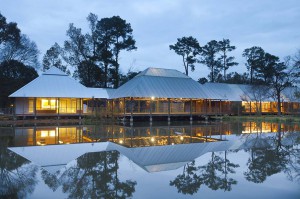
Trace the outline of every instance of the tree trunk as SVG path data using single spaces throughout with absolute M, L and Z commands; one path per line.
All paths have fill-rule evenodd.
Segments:
M 277 115 L 280 116 L 281 116 L 281 106 L 280 93 L 277 93 L 277 111 L 278 111 Z

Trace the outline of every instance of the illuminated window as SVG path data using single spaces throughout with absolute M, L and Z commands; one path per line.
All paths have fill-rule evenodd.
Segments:
M 49 109 L 51 110 L 56 109 L 56 100 L 54 99 L 42 99 L 41 102 L 41 108 L 44 109 Z
M 46 131 L 48 130 L 44 131 L 42 129 L 41 133 L 41 137 L 54 137 L 56 133 L 55 130 Z

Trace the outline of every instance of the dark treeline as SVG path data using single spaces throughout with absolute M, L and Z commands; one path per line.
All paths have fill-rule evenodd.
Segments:
M 120 62 L 120 52 L 136 50 L 136 43 L 130 23 L 118 16 L 107 18 L 98 19 L 97 15 L 90 13 L 86 19 L 90 29 L 85 33 L 71 22 L 66 32 L 67 39 L 60 45 L 55 42 L 46 52 L 43 56 L 42 63 L 39 63 L 39 51 L 35 42 L 31 41 L 26 35 L 22 34 L 16 23 L 11 22 L 7 22 L 5 17 L 0 14 L 0 103 L 0 107 L 8 107 L 11 103 L 7 96 L 23 86 L 38 76 L 37 70 L 41 69 L 44 71 L 53 66 L 58 68 L 77 79 L 84 85 L 88 87 L 111 87 L 116 88 L 123 84 L 135 76 L 138 72 L 133 71 L 131 66 L 126 74 L 122 74 Z M 229 54 L 237 48 L 231 44 L 229 39 L 224 39 L 220 41 L 212 40 L 203 46 L 201 46 L 195 37 L 186 37 L 178 38 L 175 44 L 168 47 L 182 57 L 185 74 L 188 75 L 189 71 L 194 71 L 197 66 L 207 66 L 210 72 L 208 77 L 199 77 L 199 83 L 214 82 L 234 83 L 243 84 L 259 84 L 271 86 L 276 96 L 280 96 L 282 90 L 287 87 L 295 84 L 299 77 L 300 65 L 300 50 L 293 56 L 286 57 L 283 61 L 276 56 L 264 51 L 261 47 L 254 46 L 244 50 L 242 55 L 246 61 L 247 72 L 242 74 L 235 72 L 227 73 L 230 67 L 238 65 L 235 61 L 235 57 Z

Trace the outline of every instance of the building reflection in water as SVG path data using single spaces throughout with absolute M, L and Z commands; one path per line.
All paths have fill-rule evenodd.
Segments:
M 54 145 L 63 144 L 94 142 L 103 142 L 110 141 L 128 147 L 139 147 L 182 144 L 194 143 L 213 142 L 226 140 L 226 135 L 236 134 L 259 133 L 266 133 L 282 131 L 286 132 L 297 131 L 300 129 L 298 124 L 291 125 L 263 122 L 239 122 L 233 123 L 220 122 L 218 123 L 205 123 L 182 125 L 155 125 L 141 126 L 137 127 L 117 125 L 103 125 L 99 126 L 95 125 L 60 126 L 24 127 L 14 127 L 14 146 Z

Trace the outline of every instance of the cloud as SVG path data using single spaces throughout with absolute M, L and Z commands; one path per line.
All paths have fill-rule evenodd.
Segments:
M 232 53 L 240 64 L 230 70 L 245 71 L 244 60 L 241 54 L 244 49 L 255 45 L 260 46 L 267 51 L 282 58 L 287 55 L 294 54 L 300 43 L 300 28 L 299 24 L 300 12 L 300 0 L 254 0 L 250 1 L 240 0 L 229 0 L 225 1 L 209 0 L 115 0 L 108 1 L 90 0 L 43 0 L 0 0 L 0 11 L 8 20 L 17 22 L 23 33 L 28 35 L 31 40 L 35 41 L 43 54 L 56 42 L 62 45 L 66 37 L 66 32 L 69 23 L 74 23 L 76 27 L 82 28 L 83 32 L 88 32 L 88 26 L 86 18 L 90 12 L 97 14 L 99 18 L 108 17 L 118 15 L 131 24 L 137 44 L 138 51 L 121 53 L 122 59 L 120 64 L 125 72 L 133 62 L 141 70 L 147 67 L 155 66 L 169 68 L 174 68 L 183 72 L 182 62 L 179 56 L 169 50 L 168 45 L 176 42 L 177 38 L 185 36 L 192 36 L 197 38 L 202 46 L 213 39 L 218 40 L 225 38 L 230 39 L 232 44 L 238 48 Z M 189 74 L 195 79 L 207 75 L 209 71 L 206 66 L 197 65 L 195 72 Z

